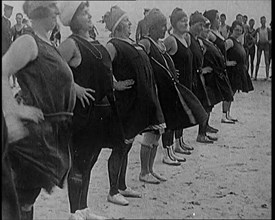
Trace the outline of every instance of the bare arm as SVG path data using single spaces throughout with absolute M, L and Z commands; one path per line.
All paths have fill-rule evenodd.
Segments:
M 137 29 L 136 28 L 136 33 L 135 38 L 136 36 L 136 42 L 138 42 L 140 38 L 139 39 L 140 33 L 140 28 L 141 30 L 140 26 L 140 22 L 138 22 Z
M 147 39 L 143 39 L 139 42 L 142 46 L 143 45 L 144 48 L 147 54 L 151 53 L 150 52 L 150 41 Z
M 36 58 L 38 54 L 38 49 L 35 40 L 29 35 L 23 35 L 16 40 L 10 47 L 6 54 L 2 58 L 2 99 L 3 109 L 4 113 L 10 113 L 17 110 L 17 104 L 14 99 L 9 84 L 9 80 L 10 76 L 14 74 L 27 65 L 28 63 Z
M 31 106 L 27 106 L 22 104 L 19 105 L 14 98 L 9 83 L 9 77 L 17 72 L 24 67 L 30 62 L 36 59 L 38 53 L 38 49 L 35 41 L 32 36 L 27 35 L 23 35 L 16 40 L 10 47 L 6 54 L 2 58 L 2 107 L 7 125 L 9 133 L 8 135 L 9 143 L 16 141 L 28 135 L 28 131 L 20 120 L 23 119 L 31 120 L 37 123 L 40 120 L 44 120 L 43 114 L 41 110 Z
M 75 43 L 72 38 L 68 38 L 60 44 L 58 48 L 59 51 L 61 55 L 65 60 L 68 63 L 68 65 L 74 56 L 76 47 Z
M 177 43 L 174 37 L 173 36 L 169 36 L 164 40 L 164 44 L 166 48 L 166 50 L 170 55 L 174 55 L 177 51 L 178 47 L 177 48 Z

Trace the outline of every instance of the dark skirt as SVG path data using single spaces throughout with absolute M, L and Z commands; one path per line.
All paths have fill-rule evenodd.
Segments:
M 233 101 L 233 92 L 228 78 L 225 74 L 224 76 L 225 73 L 213 72 L 211 72 L 204 75 L 206 87 L 209 99 L 212 106 L 213 106 L 221 102 L 222 101 Z
M 79 145 L 83 146 L 87 145 L 87 154 L 90 148 L 93 151 L 91 148 L 102 147 L 113 148 L 122 146 L 124 140 L 122 130 L 122 126 L 118 116 L 116 112 L 115 106 L 113 106 L 106 104 L 108 105 L 94 105 L 93 109 L 90 113 L 88 121 L 88 125 L 80 130 L 73 130 L 72 142 L 73 148 L 77 148 Z M 78 116 L 74 116 L 74 120 L 78 120 Z
M 8 150 L 8 133 L 5 121 L 5 119 L 2 111 L 2 165 L 2 219 L 14 220 L 18 220 L 20 219 L 19 214 L 19 208 L 18 199 L 15 188 L 14 183 L 12 176 L 12 172 L 9 159 L 7 155 Z
M 249 91 L 253 91 L 254 89 L 251 79 L 245 66 L 243 65 L 238 65 L 231 67 L 227 67 L 228 77 L 230 81 L 233 92 L 240 91 L 248 93 Z
M 44 121 L 38 124 L 28 121 L 24 124 L 29 132 L 28 136 L 10 145 L 12 150 L 9 153 L 12 167 L 15 173 L 15 179 L 16 187 L 24 189 L 44 188 L 47 192 L 51 192 L 52 188 L 56 185 L 61 188 L 63 187 L 65 178 L 70 168 L 71 158 L 70 159 L 69 143 L 71 136 L 71 130 L 72 120 L 71 116 L 63 116 L 45 117 Z

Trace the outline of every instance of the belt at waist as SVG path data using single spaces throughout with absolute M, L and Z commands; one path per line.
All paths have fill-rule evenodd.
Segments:
M 44 114 L 45 121 L 46 120 L 52 122 L 58 122 L 70 120 L 72 119 L 73 113 L 71 112 L 58 112 L 56 113 L 50 113 Z

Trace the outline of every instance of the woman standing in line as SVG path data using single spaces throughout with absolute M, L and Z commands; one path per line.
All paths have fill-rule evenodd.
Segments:
M 126 12 L 117 6 L 113 6 L 111 10 L 104 15 L 104 20 L 106 24 L 106 28 L 111 31 L 113 38 L 108 42 L 106 46 L 111 57 L 114 77 L 117 82 L 115 84 L 119 85 L 125 83 L 130 82 L 130 85 L 123 86 L 127 89 L 120 89 L 115 87 L 115 94 L 118 104 L 118 110 L 123 122 L 123 127 L 128 145 L 131 146 L 134 138 L 138 133 L 143 133 L 143 138 L 140 151 L 141 169 L 139 180 L 146 183 L 157 184 L 161 181 L 166 181 L 166 179 L 154 171 L 153 167 L 158 145 L 158 141 L 161 133 L 165 127 L 164 119 L 156 92 L 155 82 L 153 76 L 152 68 L 149 60 L 146 54 L 140 45 L 136 44 L 130 37 L 131 31 L 131 23 Z
M 164 38 L 167 30 L 167 23 L 166 18 L 160 10 L 156 8 L 153 8 L 146 17 L 149 30 L 149 36 L 139 42 L 144 46 L 144 47 L 150 59 L 157 85 L 158 96 L 162 109 L 167 127 L 165 132 L 162 136 L 162 140 L 165 156 L 162 162 L 172 165 L 180 165 L 179 160 L 178 162 L 179 157 L 175 155 L 172 149 L 174 135 L 174 131 L 193 126 L 199 123 L 206 121 L 207 115 L 201 104 L 194 94 L 179 82 L 176 75 L 176 70 L 172 59 L 166 51 L 165 45 L 159 40 Z M 185 161 L 185 159 L 179 158 Z
M 88 218 L 102 218 L 91 213 L 88 207 L 87 200 L 91 171 L 103 147 L 108 147 L 113 149 L 108 161 L 108 169 L 110 188 L 108 199 L 112 196 L 113 202 L 122 205 L 128 205 L 128 202 L 122 195 L 134 197 L 142 197 L 139 193 L 126 186 L 124 169 L 126 170 L 127 163 L 125 158 L 128 153 L 128 148 L 124 144 L 123 132 L 120 120 L 117 113 L 117 106 L 114 98 L 113 87 L 113 81 L 111 69 L 112 65 L 108 51 L 98 42 L 90 38 L 89 31 L 92 27 L 91 16 L 89 12 L 89 2 L 65 2 L 60 5 L 60 19 L 64 26 L 69 26 L 73 33 L 60 45 L 59 49 L 62 55 L 71 67 L 75 82 L 77 98 L 76 106 L 74 110 L 73 125 L 72 147 L 73 155 L 73 165 L 68 180 L 68 189 L 71 213 L 84 214 Z
M 207 134 L 207 132 L 216 133 L 218 132 L 218 129 L 211 128 L 208 124 L 210 114 L 212 107 L 204 80 L 204 76 L 203 75 L 208 73 L 212 71 L 212 68 L 208 67 L 203 67 L 203 51 L 204 49 L 202 43 L 198 39 L 198 37 L 202 31 L 204 25 L 210 25 L 209 20 L 205 18 L 202 14 L 197 11 L 190 15 L 189 27 L 190 25 L 189 32 L 191 41 L 190 48 L 193 54 L 193 75 L 192 90 L 199 99 L 208 115 L 208 118 L 206 122 L 199 125 L 198 135 L 197 138 L 197 142 L 204 143 L 212 143 L 218 139 Z
M 190 40 L 186 34 L 188 30 L 188 17 L 186 13 L 180 8 L 175 8 L 172 13 L 170 17 L 170 22 L 174 32 L 163 41 L 167 51 L 173 60 L 175 67 L 178 71 L 178 78 L 180 83 L 190 90 L 192 89 L 192 53 L 189 47 L 190 43 Z M 191 154 L 190 150 L 194 149 L 193 147 L 184 142 L 183 137 L 183 130 L 181 129 L 175 131 L 175 152 L 185 154 Z
M 228 76 L 231 83 L 231 85 L 234 95 L 236 91 L 240 91 L 248 93 L 250 91 L 254 90 L 252 82 L 250 77 L 248 73 L 248 68 L 246 58 L 246 52 L 242 44 L 238 41 L 239 36 L 243 33 L 243 26 L 241 22 L 235 21 L 232 24 L 231 29 L 232 33 L 230 37 L 226 40 L 226 46 L 227 58 L 229 61 L 233 61 L 236 62 L 236 65 L 227 67 Z M 229 105 L 228 113 L 229 115 L 231 105 L 231 101 Z M 237 121 L 237 119 L 232 119 L 231 117 L 228 118 L 234 121 Z
M 21 89 L 22 99 L 24 104 L 40 109 L 39 114 L 39 118 L 45 119 L 36 123 L 32 121 L 24 121 L 24 126 L 28 135 L 21 139 L 9 145 L 10 150 L 9 155 L 15 176 L 15 184 L 19 202 L 21 220 L 32 220 L 35 201 L 43 188 L 50 194 L 54 185 L 62 188 L 70 167 L 70 161 L 69 142 L 71 135 L 71 123 L 76 97 L 72 73 L 69 67 L 60 55 L 56 48 L 51 43 L 49 37 L 51 31 L 56 24 L 59 11 L 54 1 L 25 1 L 23 5 L 24 12 L 32 21 L 33 33 L 23 35 L 15 40 L 3 58 L 3 82 L 8 83 L 8 76 L 15 74 Z M 11 91 L 3 89 L 3 107 L 12 100 Z
M 236 65 L 236 61 L 229 61 L 227 60 L 226 51 L 226 45 L 224 37 L 222 36 L 218 30 L 220 25 L 219 14 L 218 10 L 213 9 L 208 11 L 204 12 L 204 16 L 209 19 L 209 20 L 211 24 L 210 28 L 211 30 L 208 37 L 211 42 L 212 42 L 219 48 L 223 55 L 225 60 L 226 60 L 226 67 L 228 66 L 232 66 Z M 221 123 L 225 123 L 234 124 L 235 120 L 230 116 L 230 111 L 229 113 L 231 102 L 234 100 L 224 100 L 222 103 L 222 116 Z M 226 71 L 226 73 L 228 79 L 228 75 Z
M 202 42 L 204 49 L 204 56 L 203 67 L 211 67 L 212 71 L 208 73 L 204 74 L 204 79 L 205 83 L 209 96 L 210 101 L 212 106 L 213 106 L 225 100 L 228 101 L 233 101 L 233 92 L 228 78 L 226 72 L 226 62 L 224 56 L 217 46 L 211 42 L 208 38 L 209 38 L 209 33 L 211 33 L 209 26 L 203 26 L 203 31 L 200 33 L 199 38 Z M 208 15 L 208 11 L 204 13 Z

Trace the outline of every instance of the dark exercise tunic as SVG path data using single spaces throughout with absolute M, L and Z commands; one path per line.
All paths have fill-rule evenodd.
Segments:
M 55 47 L 42 40 L 37 36 L 33 35 L 38 47 L 38 57 L 33 61 L 29 62 L 26 66 L 16 73 L 16 76 L 22 92 L 22 99 L 24 104 L 36 107 L 42 110 L 45 120 L 37 124 L 26 120 L 25 125 L 29 131 L 29 136 L 26 137 L 11 145 L 11 150 L 10 154 L 12 165 L 16 174 L 16 186 L 20 188 L 30 189 L 43 187 L 49 192 L 54 185 L 62 186 L 67 173 L 70 167 L 69 141 L 71 136 L 71 121 L 76 98 L 72 73 L 69 67 Z
M 113 61 L 113 73 L 117 81 L 121 81 L 129 79 L 133 79 L 136 83 L 131 87 L 133 88 L 122 91 L 115 91 L 115 95 L 117 100 L 119 114 L 122 120 L 124 132 L 127 140 L 133 138 L 138 134 L 150 127 L 156 130 L 164 127 L 164 118 L 156 92 L 156 86 L 150 61 L 144 50 L 134 48 L 138 45 L 132 45 L 125 41 L 114 38 L 108 41 L 113 44 L 117 52 L 115 59 Z
M 181 129 L 193 126 L 198 123 L 203 122 L 207 117 L 206 113 L 203 108 L 201 104 L 194 94 L 191 91 L 181 84 L 179 82 L 176 76 L 176 70 L 173 63 L 172 59 L 167 52 L 161 53 L 157 46 L 156 46 L 151 38 L 146 37 L 150 42 L 150 51 L 149 56 L 154 71 L 154 75 L 157 83 L 158 95 L 159 99 L 165 119 L 166 124 L 168 129 L 173 130 Z
M 235 66 L 227 67 L 228 75 L 231 85 L 233 92 L 241 90 L 243 92 L 248 92 L 254 90 L 252 82 L 248 73 L 248 68 L 246 60 L 246 52 L 244 48 L 241 43 L 236 40 L 236 39 L 232 37 L 228 37 L 233 41 L 233 47 L 229 48 L 227 52 L 227 59 L 231 61 L 236 61 L 237 63 Z
M 80 99 L 77 98 L 73 119 L 73 148 L 77 148 L 80 146 L 84 149 L 78 149 L 78 151 L 86 151 L 87 158 L 95 147 L 109 147 L 111 148 L 121 146 L 123 138 L 121 123 L 118 117 L 116 104 L 114 99 L 113 86 L 113 81 L 111 69 L 112 65 L 108 51 L 97 41 L 89 42 L 82 38 L 76 35 L 69 36 L 76 42 L 81 54 L 81 62 L 79 66 L 75 67 L 71 67 L 73 74 L 75 83 L 82 87 L 94 89 L 96 92 L 92 94 L 95 99 L 94 103 L 90 98 L 90 105 L 86 104 L 84 108 L 82 105 Z
M 192 52 L 193 56 L 193 80 L 192 91 L 197 97 L 207 112 L 210 112 L 213 106 L 214 105 L 211 105 L 210 99 L 208 95 L 207 89 L 202 80 L 200 75 L 202 74 L 203 61 L 204 57 L 203 53 L 203 49 L 199 42 L 195 38 L 190 32 L 191 40 L 190 48 Z
M 213 71 L 204 75 L 205 81 L 206 86 L 211 105 L 214 105 L 222 101 L 233 101 L 233 92 L 228 78 L 226 72 L 226 66 L 224 57 L 218 47 L 217 47 L 211 42 L 204 39 L 200 38 L 202 40 L 206 50 L 204 54 L 204 60 L 203 67 L 208 67 L 206 66 L 212 67 Z
M 179 72 L 179 82 L 183 85 L 190 90 L 192 89 L 192 67 L 193 55 L 189 47 L 185 47 L 175 36 L 171 35 L 172 36 L 176 39 L 177 45 L 178 48 L 176 53 L 174 55 L 170 55 L 173 60 L 175 67 Z

